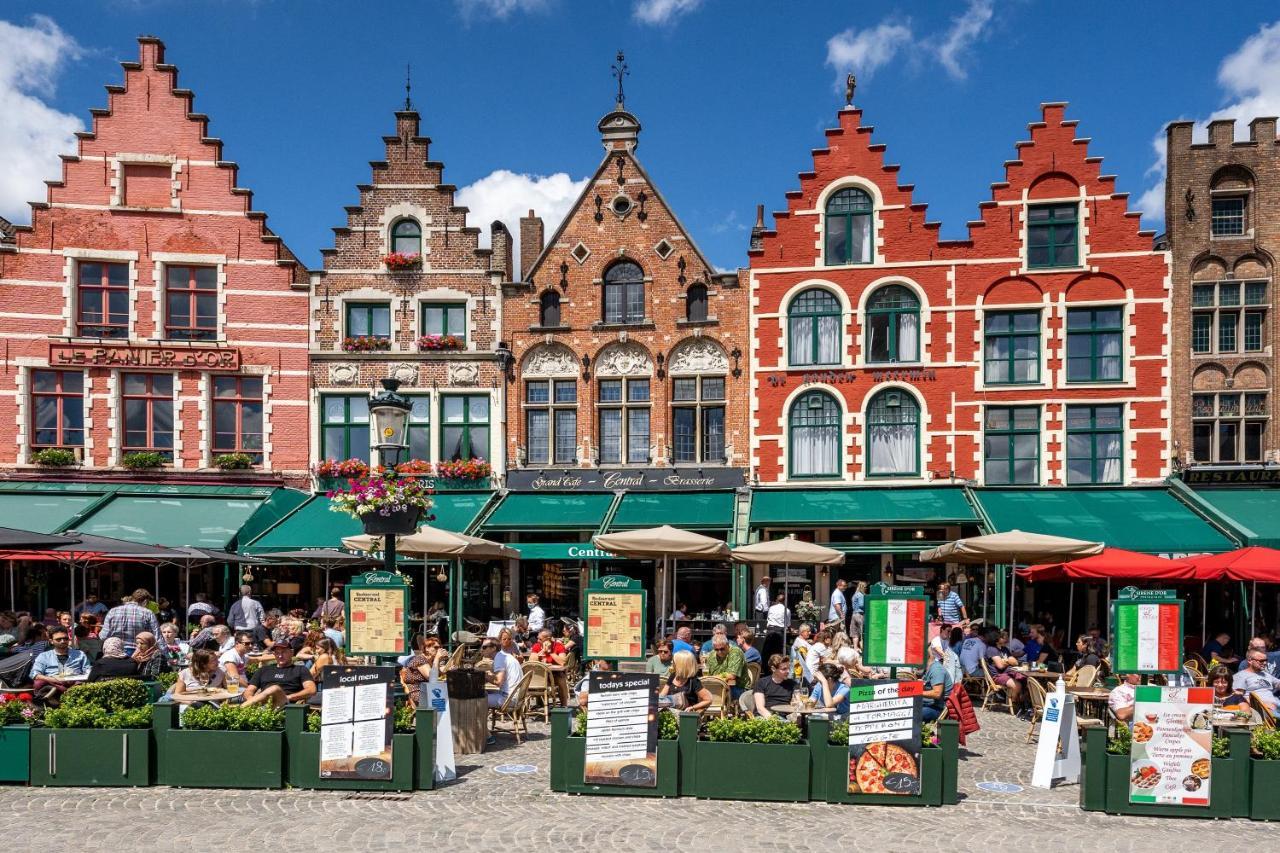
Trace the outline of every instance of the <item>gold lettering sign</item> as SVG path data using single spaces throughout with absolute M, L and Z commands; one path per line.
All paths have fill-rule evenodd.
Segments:
M 54 367 L 120 367 L 177 369 L 211 371 L 238 371 L 241 367 L 240 351 L 236 348 L 216 347 L 186 347 L 90 344 L 76 343 L 51 343 L 49 349 L 49 366 Z

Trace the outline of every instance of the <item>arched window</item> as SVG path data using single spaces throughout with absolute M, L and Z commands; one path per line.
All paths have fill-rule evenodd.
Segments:
M 789 412 L 789 471 L 791 477 L 838 477 L 840 473 L 841 445 L 841 413 L 839 405 L 830 394 L 820 391 L 810 391 L 796 399 Z
M 708 295 L 707 286 L 700 284 L 693 284 L 686 290 L 686 320 L 693 322 L 702 322 L 707 320 L 708 314 Z
M 867 414 L 867 472 L 869 476 L 913 476 L 919 474 L 920 417 L 919 405 L 913 396 L 904 390 L 890 388 L 877 393 L 869 402 Z
M 920 359 L 919 347 L 920 303 L 916 296 L 906 287 L 899 285 L 890 285 L 877 289 L 868 300 L 866 310 L 866 359 L 868 363 L 914 362 Z
M 871 197 L 863 190 L 849 187 L 836 193 L 827 201 L 825 228 L 825 256 L 827 265 L 872 263 L 872 219 L 873 205 Z
M 561 302 L 559 293 L 549 289 L 540 296 L 539 305 L 539 326 L 544 327 L 559 327 L 561 323 Z
M 841 305 L 833 294 L 821 288 L 812 288 L 803 291 L 793 299 L 788 310 L 789 364 L 793 366 L 824 365 L 839 364 L 841 345 Z
M 421 228 L 417 222 L 411 219 L 402 219 L 394 224 L 391 231 L 391 252 L 409 255 L 420 255 L 422 250 L 422 235 Z
M 605 323 L 642 323 L 645 318 L 644 273 L 638 265 L 629 261 L 622 261 L 610 267 L 604 274 L 604 310 L 603 319 Z

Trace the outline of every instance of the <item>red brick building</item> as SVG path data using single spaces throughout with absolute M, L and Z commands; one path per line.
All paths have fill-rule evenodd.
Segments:
M 75 453 L 87 474 L 118 470 L 130 453 L 158 453 L 163 473 L 209 479 L 219 455 L 244 452 L 258 470 L 301 483 L 307 468 L 308 410 L 307 318 L 308 284 L 305 271 L 251 203 L 252 192 L 236 185 L 237 165 L 224 159 L 221 140 L 209 136 L 208 118 L 193 111 L 193 92 L 178 87 L 176 67 L 164 63 L 164 45 L 156 38 L 142 37 L 139 62 L 125 62 L 123 84 L 108 86 L 108 108 L 93 110 L 93 131 L 79 134 L 78 151 L 63 156 L 63 175 L 49 184 L 48 200 L 32 204 L 32 224 L 14 227 L 11 241 L 0 242 L 0 335 L 5 339 L 4 370 L 0 372 L 0 422 L 12 425 L 11 439 L 0 444 L 0 465 L 21 471 L 35 468 L 40 449 L 65 448 Z
M 965 240 L 944 240 L 887 158 L 884 143 L 875 143 L 859 109 L 845 107 L 781 212 L 750 254 L 752 309 L 752 464 L 762 484 L 897 485 L 973 479 L 985 485 L 1125 485 L 1161 479 L 1169 470 L 1169 267 L 1114 184 L 1058 104 L 1048 104 L 985 201 Z

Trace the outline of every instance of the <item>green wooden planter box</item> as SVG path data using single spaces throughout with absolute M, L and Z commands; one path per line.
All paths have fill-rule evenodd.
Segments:
M 19 782 L 25 784 L 30 780 L 30 727 L 22 725 L 0 726 L 0 782 Z
M 301 705 L 286 706 L 285 736 L 287 756 L 287 782 L 291 787 L 316 789 L 379 791 L 405 791 L 413 789 L 417 768 L 414 756 L 414 734 L 394 734 L 392 738 L 392 778 L 388 780 L 334 780 L 321 778 L 319 774 L 320 734 L 305 732 L 305 718 L 308 708 Z
M 1280 781 L 1280 760 L 1265 760 L 1250 757 L 1247 762 L 1250 769 L 1251 786 L 1248 793 L 1248 816 L 1256 820 L 1280 820 L 1280 798 L 1277 794 Z
M 35 728 L 30 731 L 30 782 L 38 786 L 96 786 L 127 787 L 148 786 L 152 784 L 152 752 L 151 729 L 59 729 Z
M 491 488 L 491 477 L 485 477 L 474 479 L 463 478 L 455 479 L 436 477 L 434 481 L 434 487 L 437 492 L 444 491 L 462 491 L 487 490 Z
M 809 736 L 812 753 L 811 770 L 812 799 L 832 803 L 909 806 L 938 806 L 959 801 L 955 783 L 958 775 L 958 723 L 945 721 L 938 725 L 939 747 L 921 749 L 921 793 L 915 796 L 881 795 L 855 795 L 848 792 L 849 751 L 847 746 L 830 744 L 828 740 L 831 724 L 829 719 L 809 718 Z
M 655 788 L 588 784 L 583 781 L 585 764 L 585 738 L 569 736 L 575 712 L 567 709 L 554 709 L 552 713 L 551 769 L 551 790 L 577 794 L 591 794 L 615 796 L 674 797 L 680 794 L 680 741 L 659 739 L 657 749 L 658 780 Z
M 753 744 L 713 742 L 696 739 L 698 720 L 696 714 L 682 713 L 680 717 L 681 775 L 680 794 L 699 798 L 762 801 L 802 802 L 810 800 L 810 748 L 808 744 Z
M 414 758 L 413 786 L 415 790 L 430 790 L 434 788 L 434 767 L 437 719 L 434 710 L 419 709 L 415 713 Z
M 178 704 L 165 703 L 154 706 L 153 727 L 157 748 L 157 783 L 176 787 L 201 788 L 280 789 L 285 782 L 285 733 L 281 731 L 252 732 L 188 730 L 178 728 Z

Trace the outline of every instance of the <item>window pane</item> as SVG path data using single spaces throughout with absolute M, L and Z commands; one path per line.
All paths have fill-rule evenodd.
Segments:
M 390 311 L 389 307 L 381 306 L 373 309 L 372 314 L 372 334 L 381 337 L 389 337 L 390 333 Z
M 725 399 L 724 392 L 725 380 L 721 377 L 707 377 L 702 379 L 702 399 L 705 401 L 716 401 Z
M 527 456 L 529 464 L 545 464 L 549 462 L 550 456 L 550 421 L 549 412 L 545 410 L 531 410 L 526 412 L 527 450 Z
M 1116 406 L 1100 406 L 1094 408 L 1094 415 L 1095 425 L 1099 428 L 1120 428 L 1122 424 L 1122 407 Z
M 197 267 L 194 271 L 195 284 L 198 289 L 207 290 L 216 289 L 216 269 L 211 267 Z
M 123 287 L 128 285 L 128 264 L 106 264 L 107 278 L 107 285 L 114 287 Z
M 621 410 L 614 409 L 610 410 L 603 410 L 599 413 L 600 427 L 600 458 L 602 463 L 611 463 L 616 464 L 621 462 L 621 455 L 622 415 Z
M 574 403 L 577 399 L 576 390 L 577 384 L 575 380 L 557 380 L 554 384 L 555 403 Z
M 1010 424 L 1010 409 L 1001 407 L 988 407 L 986 411 L 986 429 L 1005 430 L 1009 428 Z
M 1002 485 L 1011 483 L 1010 471 L 1012 466 L 1008 459 L 995 459 L 989 458 L 986 463 L 985 468 L 985 480 L 988 485 Z
M 1212 449 L 1213 423 L 1194 423 L 1193 428 L 1193 460 L 1199 462 L 1212 462 Z
M 555 463 L 560 464 L 574 464 L 577 460 L 577 447 L 576 443 L 577 421 L 577 410 L 556 410 L 555 415 Z
M 828 215 L 826 219 L 826 263 L 831 264 L 842 264 L 849 262 L 848 242 L 846 238 L 847 216 L 839 215 Z
M 1252 352 L 1261 351 L 1263 347 L 1262 342 L 1263 312 L 1250 311 L 1245 314 L 1244 336 L 1243 347 L 1245 351 Z
M 448 328 L 448 333 L 458 337 L 465 337 L 466 326 L 465 319 L 465 308 L 462 306 L 451 306 L 446 309 L 446 317 Z
M 100 286 L 103 274 L 103 267 L 100 263 L 81 262 L 78 267 L 79 273 L 79 283 L 82 285 L 91 285 Z
M 465 412 L 465 405 L 463 397 L 453 396 L 446 396 L 441 399 L 443 418 L 444 423 L 459 423 L 464 420 Z
M 1038 454 L 1038 436 L 1033 434 L 1015 434 L 1013 437 L 1013 454 L 1015 458 L 1024 459 L 1028 459 L 1035 458 Z
M 463 458 L 463 438 L 464 432 L 463 427 L 449 426 L 442 429 L 441 444 L 441 458 L 445 460 L 455 460 Z
M 430 417 L 430 398 L 426 396 L 412 396 L 408 398 L 411 406 L 409 418 L 411 423 L 429 423 Z
M 323 420 L 327 423 L 341 423 L 345 421 L 345 398 L 341 397 L 324 397 L 322 401 L 323 411 Z
M 489 419 L 489 398 L 486 396 L 471 396 L 467 398 L 468 404 L 468 418 L 471 423 L 487 423 Z
M 1265 428 L 1265 422 L 1259 421 L 1247 421 L 1244 426 L 1244 461 L 1255 462 L 1262 461 L 1263 455 L 1263 436 Z
M 673 380 L 672 399 L 676 401 L 695 401 L 697 398 L 697 378 L 678 378 Z
M 602 380 L 600 383 L 600 398 L 601 402 L 621 402 L 622 398 L 622 384 L 621 380 Z
M 1011 330 L 1012 326 L 1012 315 L 1007 313 L 988 313 L 984 319 L 985 330 L 988 334 L 995 333 L 1005 333 Z
M 1215 293 L 1215 285 L 1209 284 L 1199 284 L 1193 285 L 1192 292 L 1192 307 L 1211 307 L 1214 305 Z
M 1192 344 L 1192 351 L 1196 353 L 1207 353 L 1211 351 L 1211 336 L 1212 314 L 1205 312 L 1193 313 Z
M 1249 305 L 1265 305 L 1267 301 L 1266 294 L 1267 286 L 1267 282 L 1245 282 L 1245 303 Z
M 1236 350 L 1237 344 L 1237 329 L 1239 314 L 1235 312 L 1220 312 L 1218 316 L 1218 351 L 1223 352 L 1232 352 Z
M 874 362 L 885 362 L 890 359 L 889 330 L 890 316 L 885 314 L 876 314 L 868 317 L 868 332 L 867 355 L 868 360 Z
M 1019 407 L 1014 410 L 1014 426 L 1019 429 L 1038 429 L 1039 425 L 1039 409 L 1032 407 Z
M 322 458 L 339 460 L 347 458 L 347 451 L 344 445 L 345 430 L 341 427 L 325 427 L 322 436 Z
M 1233 421 L 1219 422 L 1218 435 L 1218 462 L 1231 462 L 1236 461 L 1237 453 L 1239 423 Z
M 548 402 L 550 398 L 549 395 L 549 382 L 545 380 L 539 381 L 530 381 L 526 383 L 526 402 L 535 404 Z
M 1038 467 L 1038 462 L 1033 459 L 1018 459 L 1013 462 L 1013 483 L 1020 485 L 1031 485 L 1038 484 L 1039 480 Z
M 649 411 L 645 409 L 630 409 L 628 413 L 628 463 L 647 463 L 650 457 L 649 452 Z
M 438 335 L 443 334 L 444 322 L 444 310 L 441 306 L 426 305 L 423 309 L 423 333 Z
M 349 406 L 348 408 L 351 422 L 356 423 L 368 423 L 369 419 L 368 405 L 369 399 L 366 395 L 359 395 L 349 398 Z
M 234 439 L 237 423 L 236 406 L 231 403 L 214 403 L 213 421 L 215 433 L 230 433 Z
M 675 462 L 697 462 L 696 451 L 696 409 L 686 407 L 673 409 L 673 453 Z
M 725 454 L 724 417 L 724 409 L 720 407 L 711 407 L 703 409 L 703 445 L 702 462 L 723 462 Z
M 650 400 L 650 388 L 648 379 L 642 380 L 632 379 L 626 382 L 628 402 L 645 402 Z
M 1236 306 L 1240 304 L 1240 282 L 1223 282 L 1219 284 L 1219 304 L 1222 306 Z

